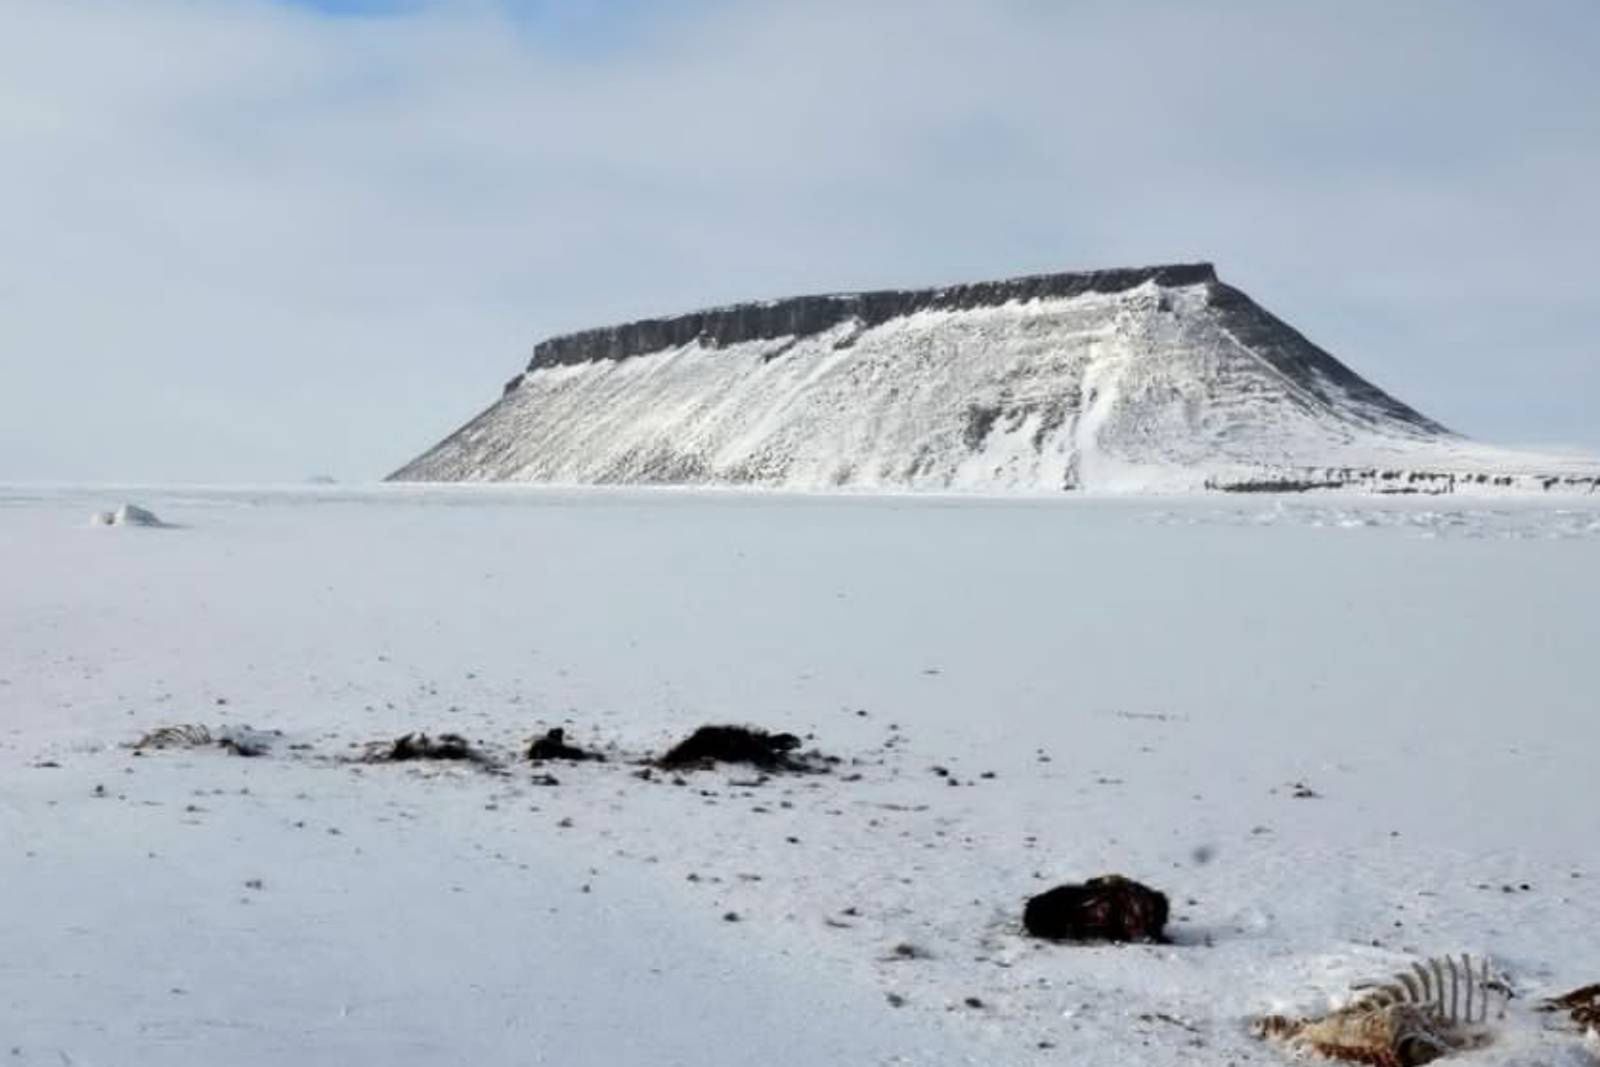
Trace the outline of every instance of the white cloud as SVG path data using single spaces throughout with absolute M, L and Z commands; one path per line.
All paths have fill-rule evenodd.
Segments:
M 442 4 L 388 19 L 335 19 L 268 3 L 16 1 L 0 16 L 0 266 L 0 478 L 292 478 L 322 470 L 353 477 L 382 475 L 488 402 L 540 335 L 634 315 L 821 288 L 915 284 L 1043 270 L 1201 257 L 1368 376 L 1445 421 L 1495 437 L 1600 441 L 1592 397 L 1600 395 L 1587 259 L 1600 234 L 1589 185 L 1600 161 L 1600 76 L 1592 70 L 1600 18 L 1587 3 L 1542 5 L 1540 21 L 1485 3 L 1233 5 L 983 2 L 747 4 L 706 7 L 582 43 L 544 38 L 489 4 Z

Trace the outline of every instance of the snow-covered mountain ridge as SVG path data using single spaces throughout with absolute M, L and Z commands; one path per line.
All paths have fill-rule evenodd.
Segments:
M 1469 489 L 1595 492 L 1600 485 L 1600 460 L 1517 452 L 1473 444 L 1379 389 L 1217 277 L 1208 263 L 1033 276 L 935 289 L 812 296 L 739 305 L 585 331 L 540 342 L 528 367 L 487 411 L 391 476 L 406 481 L 523 481 L 569 484 L 728 484 L 808 490 L 839 488 L 1001 491 L 1357 488 L 1380 492 L 1448 492 Z

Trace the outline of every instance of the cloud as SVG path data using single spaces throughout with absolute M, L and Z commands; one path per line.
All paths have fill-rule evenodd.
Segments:
M 22 0 L 0 14 L 0 234 L 11 254 L 0 265 L 0 478 L 292 479 L 324 469 L 344 477 L 380 476 L 478 410 L 542 335 L 637 315 L 809 290 L 932 283 L 1043 270 L 1202 258 L 1353 366 L 1445 422 L 1491 438 L 1600 442 L 1600 377 L 1587 264 L 1600 232 L 1589 186 L 1600 162 L 1599 14 L 1589 3 L 1548 3 L 1534 20 L 1489 3 L 1247 3 L 841 2 L 591 6 L 424 3 L 366 15 L 269 2 Z

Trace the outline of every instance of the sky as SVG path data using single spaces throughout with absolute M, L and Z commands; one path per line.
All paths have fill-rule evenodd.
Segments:
M 542 336 L 737 300 L 851 289 L 923 286 L 1028 273 L 1200 260 L 1368 378 L 1458 431 L 1500 443 L 1600 448 L 1600 303 L 1591 274 L 1600 242 L 1600 5 L 1590 0 L 1409 0 L 1091 2 L 1087 0 L 617 0 L 5 0 L 0 25 L 0 481 L 296 482 L 318 474 L 356 482 L 384 476 L 489 404 Z

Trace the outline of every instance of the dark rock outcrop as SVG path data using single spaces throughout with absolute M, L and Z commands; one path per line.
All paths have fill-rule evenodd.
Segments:
M 1164 928 L 1169 916 L 1169 901 L 1163 893 L 1120 875 L 1112 874 L 1090 879 L 1082 884 L 1064 884 L 1029 899 L 1024 907 L 1024 928 L 1033 936 L 1052 940 L 1130 942 L 1139 941 L 1166 942 Z
M 774 301 L 745 303 L 663 318 L 652 318 L 550 338 L 536 345 L 528 369 L 619 359 L 699 341 L 716 346 L 789 336 L 808 337 L 853 319 L 864 329 L 923 310 L 954 310 L 1047 298 L 1065 298 L 1090 293 L 1115 293 L 1153 281 L 1160 285 L 1181 286 L 1216 281 L 1215 270 L 1209 262 L 1039 275 L 921 290 L 884 290 L 855 293 L 804 296 Z

